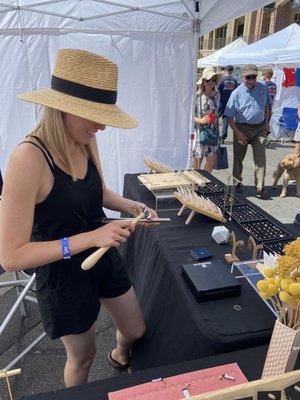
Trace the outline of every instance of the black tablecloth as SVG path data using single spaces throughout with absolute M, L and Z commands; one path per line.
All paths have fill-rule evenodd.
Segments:
M 76 399 L 89 400 L 108 400 L 108 393 L 114 391 L 151 381 L 153 379 L 171 376 L 202 369 L 230 363 L 237 362 L 239 366 L 249 381 L 259 379 L 261 375 L 265 357 L 267 350 L 267 346 L 261 346 L 250 349 L 243 350 L 190 361 L 182 363 L 135 372 L 131 375 L 121 375 L 115 378 L 107 379 L 76 387 L 43 394 L 23 397 L 22 400 L 72 400 Z M 300 364 L 295 366 L 299 368 Z
M 137 228 L 135 234 L 123 249 L 123 254 L 127 262 L 127 268 L 132 278 L 147 326 L 147 331 L 144 337 L 134 345 L 132 352 L 132 370 L 137 370 L 175 363 L 207 356 L 265 344 L 269 342 L 275 319 L 271 312 L 249 284 L 242 280 L 242 296 L 201 303 L 197 303 L 181 275 L 181 265 L 187 262 L 188 250 L 197 246 L 207 247 L 214 253 L 214 259 L 224 260 L 224 254 L 231 252 L 231 245 L 217 245 L 211 237 L 212 230 L 219 222 L 197 214 L 189 225 L 185 225 L 186 216 L 178 217 L 175 211 L 163 211 L 160 216 L 171 216 L 172 223 L 163 223 L 156 227 L 148 228 Z M 143 202 L 154 208 L 155 200 L 151 192 L 139 182 L 135 174 L 125 175 L 124 196 Z M 225 224 L 229 230 L 234 230 L 239 240 L 248 238 L 232 221 Z

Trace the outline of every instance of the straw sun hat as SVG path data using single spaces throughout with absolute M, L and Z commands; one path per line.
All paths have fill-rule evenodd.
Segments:
M 76 49 L 63 49 L 58 52 L 54 69 L 51 81 L 51 88 L 36 91 L 19 95 L 18 97 L 23 100 L 43 105 L 84 118 L 88 120 L 109 126 L 121 128 L 134 128 L 138 126 L 138 122 L 132 117 L 124 112 L 116 105 L 117 93 L 117 85 L 118 69 L 116 64 L 104 57 L 87 51 Z
M 216 79 L 216 84 L 218 84 L 222 74 L 221 73 L 216 71 L 213 67 L 207 67 L 205 68 L 204 69 L 201 77 L 197 82 L 197 84 L 200 85 L 202 84 L 204 80 L 209 80 L 214 76 L 216 76 L 217 80 Z

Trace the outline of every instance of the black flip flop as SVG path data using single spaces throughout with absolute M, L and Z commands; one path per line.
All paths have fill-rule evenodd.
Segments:
M 110 351 L 107 355 L 107 359 L 110 365 L 115 369 L 121 372 L 126 371 L 124 372 L 131 373 L 127 370 L 130 368 L 131 361 L 129 358 L 129 361 L 125 364 L 123 365 L 121 364 L 112 357 L 112 351 Z

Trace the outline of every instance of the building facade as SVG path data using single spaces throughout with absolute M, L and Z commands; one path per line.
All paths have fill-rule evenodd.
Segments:
M 203 36 L 200 40 L 199 53 L 199 57 L 204 57 L 223 47 L 233 41 L 240 37 L 248 44 L 255 42 L 266 36 L 270 35 L 286 27 L 294 22 L 300 24 L 300 0 L 278 0 L 275 2 L 271 3 L 263 8 L 236 19 Z

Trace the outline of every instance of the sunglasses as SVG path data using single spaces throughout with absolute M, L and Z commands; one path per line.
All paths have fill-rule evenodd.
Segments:
M 257 75 L 253 75 L 255 74 L 251 75 L 246 75 L 245 78 L 247 80 L 253 80 L 257 79 Z

